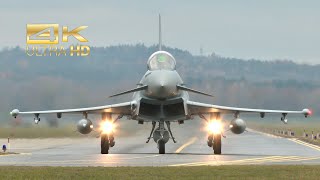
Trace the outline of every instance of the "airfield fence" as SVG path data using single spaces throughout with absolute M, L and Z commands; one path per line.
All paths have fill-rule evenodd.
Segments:
M 313 131 L 309 132 L 305 130 L 304 130 L 302 134 L 298 135 L 295 131 L 289 130 L 284 130 L 274 129 L 273 131 L 272 129 L 272 134 L 273 134 L 286 137 L 294 137 L 308 139 L 318 141 L 316 140 L 320 140 L 320 132 L 315 132 Z

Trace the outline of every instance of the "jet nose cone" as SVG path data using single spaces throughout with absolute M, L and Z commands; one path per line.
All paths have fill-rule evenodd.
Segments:
M 161 98 L 166 98 L 171 96 L 172 92 L 172 87 L 169 86 L 165 83 L 160 81 L 160 82 L 155 84 L 153 88 L 153 93 L 156 97 Z
M 178 82 L 175 80 L 174 76 L 172 76 L 170 72 L 154 72 L 148 76 L 148 89 L 146 95 L 155 98 L 160 99 L 164 99 L 172 97 L 178 94 L 178 91 L 176 86 Z

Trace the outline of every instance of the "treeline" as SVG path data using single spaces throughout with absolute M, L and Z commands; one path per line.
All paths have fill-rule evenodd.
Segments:
M 135 87 L 146 70 L 148 57 L 157 50 L 156 46 L 147 47 L 142 44 L 135 45 L 124 45 L 105 47 L 92 47 L 90 57 L 66 57 L 62 56 L 30 57 L 26 55 L 24 50 L 18 47 L 0 50 L 0 57 L 0 112 L 6 113 L 14 107 L 25 110 L 55 108 L 84 107 L 91 105 L 98 105 L 127 100 L 131 96 L 126 96 L 107 100 L 107 96 L 120 90 Z M 312 107 L 316 113 L 320 106 L 320 65 L 299 64 L 286 60 L 263 61 L 255 60 L 246 60 L 222 57 L 215 54 L 208 56 L 194 56 L 188 52 L 175 48 L 165 47 L 163 48 L 174 55 L 177 61 L 177 69 L 188 86 L 215 94 L 215 98 L 211 99 L 196 95 L 192 96 L 195 100 L 202 100 L 208 102 L 225 105 L 261 108 L 299 109 L 303 107 Z

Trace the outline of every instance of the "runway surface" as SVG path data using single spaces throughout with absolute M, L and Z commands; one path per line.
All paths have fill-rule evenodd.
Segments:
M 270 164 L 320 164 L 320 147 L 313 145 L 294 139 L 287 139 L 265 134 L 251 130 L 240 135 L 235 135 L 231 133 L 226 133 L 226 138 L 222 139 L 222 155 L 214 155 L 212 149 L 206 145 L 206 140 L 207 136 L 200 126 L 192 124 L 178 125 L 173 126 L 173 130 L 178 143 L 168 142 L 166 146 L 166 154 L 159 156 L 156 144 L 152 141 L 148 144 L 145 143 L 148 133 L 145 131 L 138 131 L 126 137 L 120 137 L 116 138 L 116 145 L 110 151 L 109 155 L 100 155 L 100 138 L 91 138 L 35 139 L 19 139 L 11 140 L 10 146 L 10 151 L 16 152 L 21 154 L 5 155 L 0 156 L 0 165 L 31 166 L 195 166 L 218 165 Z M 6 139 L 0 139 L 0 142 L 6 142 Z M 134 128 L 139 128 L 136 124 Z

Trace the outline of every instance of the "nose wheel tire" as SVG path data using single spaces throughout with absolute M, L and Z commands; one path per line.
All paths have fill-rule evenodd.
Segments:
M 221 154 L 221 134 L 216 134 L 215 136 L 214 134 L 214 139 L 213 146 L 214 154 Z
M 101 154 L 108 154 L 109 152 L 109 140 L 108 135 L 101 135 Z
M 159 154 L 165 154 L 165 142 L 163 140 L 159 140 L 158 145 L 159 150 Z

